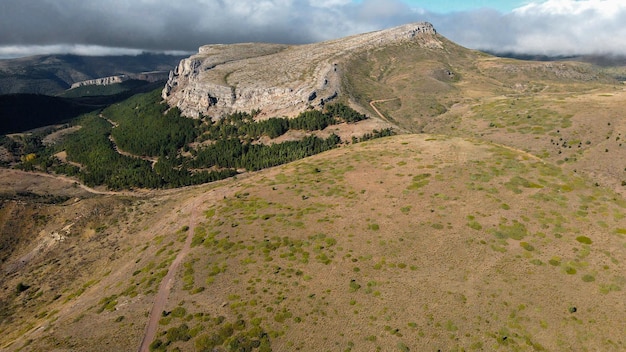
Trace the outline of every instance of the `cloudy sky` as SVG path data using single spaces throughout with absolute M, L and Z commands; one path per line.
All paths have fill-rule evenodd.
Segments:
M 412 22 L 427 21 L 432 22 L 439 33 L 466 47 L 497 52 L 555 55 L 592 54 L 626 54 L 626 0 L 353 0 L 79 0 L 0 0 L 0 58 L 16 57 L 37 54 L 67 52 L 91 55 L 137 53 L 143 51 L 176 52 L 195 52 L 198 46 L 205 44 L 261 41 L 287 43 L 306 43 L 326 40 L 381 29 Z

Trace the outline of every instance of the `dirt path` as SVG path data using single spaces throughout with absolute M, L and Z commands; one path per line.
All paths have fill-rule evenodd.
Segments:
M 129 191 L 122 192 L 108 191 L 103 191 L 97 190 L 81 183 L 76 180 L 66 176 L 49 174 L 41 172 L 29 172 L 20 170 L 12 169 L 1 169 L 0 172 L 2 172 L 11 175 L 15 175 L 15 177 L 26 176 L 36 176 L 48 178 L 58 180 L 67 183 L 75 184 L 78 187 L 90 193 L 100 195 L 137 195 L 137 193 Z
M 546 161 L 539 157 L 526 151 L 510 146 L 493 142 L 486 142 L 493 145 L 494 145 L 498 147 L 504 148 L 509 150 L 520 154 L 534 160 L 539 161 L 545 164 L 547 162 Z
M 115 141 L 112 135 L 109 135 L 109 139 L 113 145 L 114 150 L 119 154 L 128 157 L 141 159 L 145 161 L 147 161 L 151 163 L 152 168 L 154 168 L 154 165 L 157 163 L 158 159 L 150 157 L 137 155 L 121 150 Z
M 151 164 L 152 168 L 154 168 L 154 165 L 157 163 L 158 159 L 153 157 L 141 156 L 137 155 L 121 150 L 115 141 L 112 135 L 109 135 L 109 139 L 113 145 L 114 149 L 118 154 L 133 158 L 138 158 L 152 163 Z M 119 125 L 117 122 L 113 121 L 101 114 L 99 114 L 99 117 L 105 120 L 110 123 L 113 127 L 113 128 L 117 128 Z
M 198 219 L 198 210 L 199 200 L 194 198 L 187 207 L 190 207 L 190 214 L 188 234 L 182 250 L 178 254 L 170 266 L 166 275 L 160 284 L 159 289 L 155 297 L 152 308 L 149 315 L 149 320 L 140 346 L 138 352 L 149 352 L 149 346 L 156 336 L 158 328 L 158 323 L 161 317 L 161 313 L 165 310 L 166 305 L 171 289 L 175 281 L 179 266 L 190 250 L 194 232 Z
M 493 142 L 489 142 L 490 144 L 510 150 L 521 154 L 531 159 L 545 163 L 545 160 L 537 156 L 523 150 L 515 148 L 510 146 L 497 143 Z M 391 123 L 377 108 L 374 104 L 395 100 L 400 98 L 392 98 L 390 99 L 374 100 L 369 103 L 376 113 L 386 122 Z
M 395 100 L 400 98 L 392 98 L 390 99 L 374 100 L 369 103 L 370 105 L 379 116 L 382 119 L 388 123 L 391 123 L 378 109 L 375 105 L 376 103 L 380 103 Z

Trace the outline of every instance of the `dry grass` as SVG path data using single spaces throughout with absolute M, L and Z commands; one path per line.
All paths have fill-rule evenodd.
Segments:
M 192 350 L 204 338 L 231 324 L 243 324 L 239 332 L 256 336 L 258 328 L 266 333 L 274 350 L 369 350 L 395 348 L 401 344 L 415 351 L 435 347 L 444 350 L 482 348 L 567 350 L 581 346 L 604 350 L 618 349 L 623 343 L 623 330 L 606 328 L 626 325 L 623 317 L 612 313 L 623 299 L 624 283 L 624 200 L 610 190 L 594 186 L 591 181 L 519 153 L 482 142 L 439 136 L 398 136 L 343 148 L 310 159 L 225 182 L 213 191 L 201 186 L 173 196 L 165 204 L 151 203 L 125 205 L 129 223 L 102 233 L 109 242 L 116 231 L 128 231 L 133 219 L 160 219 L 128 235 L 115 237 L 121 252 L 111 261 L 112 271 L 69 283 L 56 301 L 36 297 L 40 319 L 22 317 L 20 330 L 37 339 L 30 345 L 45 350 L 58 343 L 62 349 L 87 350 L 96 343 L 103 350 L 119 350 L 121 344 L 138 344 L 149 301 L 160 278 L 185 238 L 182 227 L 187 221 L 185 203 L 202 202 L 206 220 L 195 232 L 192 251 L 185 261 L 170 299 L 158 338 L 165 342 L 185 323 L 190 332 L 188 340 L 173 340 L 168 349 Z M 99 249 L 82 247 L 92 259 L 116 247 L 110 242 Z M 57 256 L 62 264 L 77 267 L 68 257 Z M 33 271 L 27 278 L 41 277 L 43 273 Z
M 343 86 L 353 101 L 368 109 L 370 100 L 394 99 L 376 104 L 383 114 L 402 128 L 432 134 L 404 135 L 347 146 L 291 164 L 208 185 L 132 196 L 94 196 L 55 180 L 0 178 L 5 198 L 0 213 L 3 239 L 19 237 L 2 263 L 3 276 L 0 295 L 0 350 L 47 351 L 132 350 L 139 346 L 154 294 L 190 230 L 193 237 L 191 253 L 183 260 L 156 338 L 169 350 L 193 351 L 206 347 L 215 335 L 224 346 L 254 342 L 278 351 L 469 350 L 624 350 L 626 317 L 617 313 L 625 300 L 626 202 L 623 195 L 625 145 L 621 145 L 626 129 L 621 115 L 626 92 L 578 63 L 558 67 L 496 59 L 446 43 L 446 51 L 402 45 L 351 56 Z M 45 204 L 41 199 L 7 199 L 18 190 L 73 197 L 60 205 Z M 200 227 L 185 229 L 194 204 L 204 214 Z M 347 137 L 364 126 L 335 126 Z M 51 242 L 54 233 L 63 234 L 64 241 Z

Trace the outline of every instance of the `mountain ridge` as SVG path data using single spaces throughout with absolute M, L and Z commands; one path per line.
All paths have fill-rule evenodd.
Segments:
M 10 94 L 25 93 L 51 95 L 57 95 L 70 88 L 72 84 L 77 82 L 123 74 L 137 74 L 142 72 L 159 71 L 170 71 L 184 56 L 177 56 L 158 54 L 143 54 L 135 56 L 83 56 L 66 54 L 64 55 L 41 55 L 22 58 L 0 60 L 0 94 Z
M 375 47 L 412 41 L 425 48 L 441 49 L 442 45 L 435 29 L 430 23 L 420 22 L 380 31 L 372 32 L 320 43 L 292 46 L 256 43 L 228 45 L 212 45 L 201 47 L 198 54 L 183 60 L 172 73 L 163 91 L 163 97 L 170 105 L 179 107 L 185 116 L 197 117 L 201 114 L 216 117 L 236 111 L 249 111 L 259 108 L 264 116 L 283 115 L 292 116 L 304 110 L 309 106 L 320 108 L 326 103 L 343 95 L 341 84 L 341 62 L 353 53 L 370 49 Z

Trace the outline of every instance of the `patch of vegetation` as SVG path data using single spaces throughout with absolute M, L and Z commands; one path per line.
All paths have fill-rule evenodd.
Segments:
M 593 243 L 591 239 L 589 237 L 585 236 L 580 236 L 576 237 L 576 240 L 581 243 L 586 244 L 591 244 Z
M 534 246 L 533 246 L 527 242 L 522 242 L 524 241 L 520 242 L 520 246 L 527 251 L 533 251 L 535 250 Z
M 512 191 L 517 194 L 522 193 L 522 190 L 518 187 L 531 188 L 543 188 L 543 186 L 535 183 L 531 182 L 524 178 L 519 176 L 515 176 L 511 178 L 509 182 L 505 183 L 506 188 Z
M 477 231 L 482 230 L 483 227 L 482 226 L 479 222 L 473 219 L 468 221 L 467 226 Z
M 426 174 L 421 174 L 413 177 L 411 185 L 407 186 L 409 190 L 416 190 L 421 188 L 429 184 L 431 175 L 430 173 L 424 173 Z
M 475 118 L 485 120 L 489 122 L 491 128 L 506 128 L 513 132 L 525 134 L 543 135 L 559 128 L 566 128 L 571 126 L 571 115 L 562 114 L 547 107 L 544 101 L 533 98 L 524 98 L 516 97 L 515 100 L 511 99 L 505 99 L 478 105 L 473 108 Z
M 503 224 L 499 224 L 498 229 L 496 230 L 492 230 L 493 234 L 498 238 L 503 239 L 510 238 L 514 240 L 521 240 L 530 234 L 529 233 L 525 225 L 517 220 L 513 220 L 511 225 Z

